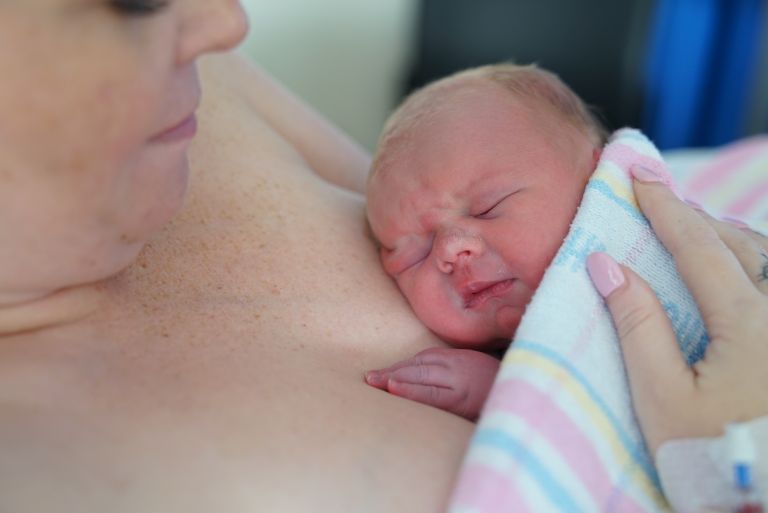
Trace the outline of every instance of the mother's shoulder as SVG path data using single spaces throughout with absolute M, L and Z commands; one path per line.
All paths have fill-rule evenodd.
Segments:
M 199 68 L 203 89 L 206 94 L 209 89 L 214 89 L 219 93 L 223 93 L 246 101 L 258 102 L 258 95 L 254 92 L 259 88 L 264 87 L 264 83 L 270 81 L 269 75 L 254 62 L 238 52 L 232 51 L 224 53 L 208 55 L 198 60 Z
M 279 125 L 282 117 L 287 114 L 285 106 L 296 98 L 256 63 L 238 52 L 229 52 L 207 56 L 199 60 L 200 75 L 205 103 L 219 103 L 225 101 L 234 101 L 240 103 L 239 107 L 245 107 L 247 113 L 256 113 L 270 125 Z
M 201 67 L 205 97 L 211 96 L 212 105 L 218 102 L 236 102 L 239 109 L 238 116 L 254 114 L 275 134 L 299 154 L 306 169 L 329 182 L 350 190 L 362 193 L 365 189 L 366 178 L 370 164 L 370 155 L 354 141 L 257 65 L 241 55 L 231 53 L 207 58 L 202 61 Z M 282 146 L 278 143 L 271 142 L 272 145 Z

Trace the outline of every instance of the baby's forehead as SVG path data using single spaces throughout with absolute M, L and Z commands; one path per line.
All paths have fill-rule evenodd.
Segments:
M 384 221 L 388 224 L 397 220 L 406 214 L 410 216 L 419 213 L 423 213 L 426 208 L 439 208 L 448 205 L 452 192 L 448 187 L 436 180 L 428 173 L 407 165 L 390 165 L 381 169 L 371 181 L 368 188 L 368 197 L 369 217 L 376 222 Z
M 392 165 L 382 169 L 369 185 L 369 202 L 380 213 L 386 213 L 387 217 L 397 219 L 403 212 L 425 216 L 432 212 L 466 207 L 471 202 L 494 194 L 499 187 L 503 174 L 508 178 L 516 174 L 514 170 L 501 166 L 485 169 L 469 166 L 465 168 L 467 172 L 462 172 L 459 167 L 425 166 Z
M 398 162 L 392 161 L 386 166 L 382 166 L 371 180 L 368 189 L 368 196 L 369 202 L 373 202 L 392 210 L 401 209 L 415 202 L 415 198 L 423 198 L 433 192 L 436 188 L 434 183 L 427 179 L 428 175 L 417 166 L 409 165 L 405 158 Z
M 458 76 L 449 78 L 418 91 L 408 98 L 395 111 L 388 120 L 383 131 L 385 135 L 381 142 L 388 146 L 391 141 L 396 143 L 401 139 L 400 135 L 419 129 L 425 128 L 435 123 L 435 119 L 445 112 L 454 112 L 473 107 L 473 99 L 480 100 L 494 90 L 509 98 L 516 98 L 515 94 L 502 88 L 486 78 L 467 76 Z

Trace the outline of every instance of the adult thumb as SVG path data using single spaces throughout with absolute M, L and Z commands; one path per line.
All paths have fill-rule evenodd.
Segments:
M 587 258 L 587 269 L 597 290 L 605 299 L 619 336 L 635 409 L 647 440 L 653 452 L 674 428 L 668 424 L 677 409 L 684 406 L 684 398 L 693 384 L 692 375 L 679 349 L 670 321 L 655 294 L 645 281 L 630 269 L 619 265 L 606 253 L 594 253 Z

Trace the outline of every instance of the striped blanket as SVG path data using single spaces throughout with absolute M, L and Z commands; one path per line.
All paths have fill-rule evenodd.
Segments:
M 568 235 L 538 289 L 507 352 L 463 464 L 450 506 L 452 513 L 525 512 L 646 512 L 669 511 L 653 466 L 632 411 L 626 377 L 612 320 L 584 270 L 586 255 L 602 250 L 636 271 L 651 284 L 668 312 L 684 354 L 691 363 L 702 356 L 708 339 L 696 306 L 675 270 L 673 259 L 654 236 L 634 199 L 628 169 L 636 163 L 665 172 L 668 168 L 652 143 L 637 130 L 623 129 L 614 134 L 605 148 Z M 759 138 L 725 149 L 695 173 L 681 170 L 678 191 L 720 213 L 764 222 L 768 220 L 768 138 Z

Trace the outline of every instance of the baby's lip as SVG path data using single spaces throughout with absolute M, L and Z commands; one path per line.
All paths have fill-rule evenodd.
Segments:
M 480 306 L 490 299 L 505 294 L 511 287 L 514 281 L 511 277 L 506 279 L 489 281 L 472 281 L 461 287 L 461 295 L 463 299 L 465 308 L 474 308 Z

